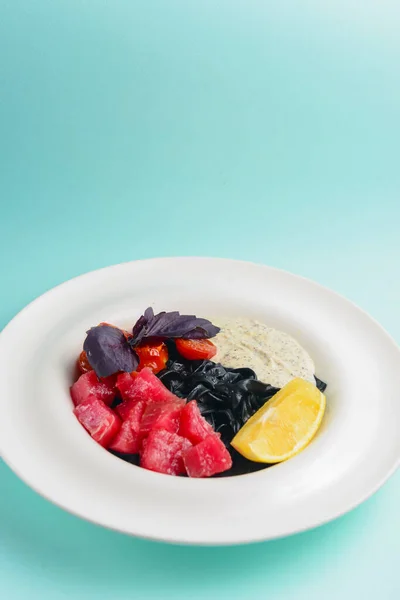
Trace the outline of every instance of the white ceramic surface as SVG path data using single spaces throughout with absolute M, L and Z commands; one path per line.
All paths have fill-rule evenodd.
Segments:
M 350 510 L 378 489 L 396 468 L 400 457 L 400 438 L 398 431 L 400 420 L 400 352 L 395 343 L 379 325 L 361 310 L 340 296 L 308 280 L 268 267 L 236 261 L 205 258 L 170 258 L 128 263 L 93 272 L 70 281 L 50 291 L 32 303 L 13 319 L 0 336 L 0 448 L 2 457 L 23 480 L 43 496 L 72 513 L 101 525 L 134 535 L 180 543 L 211 544 L 243 543 L 283 536 L 322 524 Z M 73 414 L 69 392 L 75 360 L 80 350 L 87 329 L 102 320 L 129 327 L 149 304 L 156 310 L 177 310 L 203 315 L 225 315 L 253 317 L 290 333 L 300 341 L 314 358 L 318 376 L 327 381 L 327 410 L 320 433 L 308 448 L 290 461 L 250 475 L 220 479 L 194 480 L 156 474 L 125 463 L 99 447 L 77 422 Z

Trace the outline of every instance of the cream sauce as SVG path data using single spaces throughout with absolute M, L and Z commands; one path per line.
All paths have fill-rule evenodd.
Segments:
M 243 318 L 229 319 L 215 319 L 211 321 L 221 328 L 221 332 L 211 340 L 217 347 L 218 351 L 213 361 L 222 363 L 225 367 L 236 368 L 250 368 L 254 370 L 259 380 L 277 387 L 281 387 L 297 376 L 314 383 L 315 366 L 313 360 L 306 351 L 295 339 L 285 332 L 269 327 L 258 321 Z

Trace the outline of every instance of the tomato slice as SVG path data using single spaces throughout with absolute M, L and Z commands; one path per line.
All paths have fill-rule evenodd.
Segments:
M 80 354 L 77 363 L 79 371 L 83 374 L 85 373 L 93 370 L 88 360 L 87 353 L 83 350 Z
M 155 374 L 164 369 L 168 360 L 168 350 L 166 344 L 159 340 L 149 340 L 137 346 L 134 349 L 139 358 L 139 365 L 137 371 L 139 371 L 146 367 L 150 368 Z
M 179 353 L 185 358 L 189 360 L 205 360 L 210 359 L 215 356 L 217 352 L 217 348 L 212 342 L 207 339 L 194 340 L 186 339 L 176 339 L 176 347 Z

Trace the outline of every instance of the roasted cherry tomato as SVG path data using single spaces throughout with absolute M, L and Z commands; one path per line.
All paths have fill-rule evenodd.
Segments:
M 149 367 L 155 374 L 164 369 L 168 360 L 168 352 L 166 344 L 159 340 L 145 341 L 134 348 L 139 358 L 139 364 L 137 372 L 146 367 Z
M 82 374 L 87 372 L 93 370 L 88 360 L 87 353 L 83 350 L 79 356 L 77 363 L 78 365 L 79 370 Z
M 189 360 L 205 360 L 210 359 L 215 356 L 217 352 L 217 348 L 212 342 L 207 339 L 194 340 L 186 339 L 176 339 L 176 347 L 179 353 L 185 358 Z

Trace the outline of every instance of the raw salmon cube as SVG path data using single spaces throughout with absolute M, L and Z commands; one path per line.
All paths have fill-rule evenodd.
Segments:
M 212 426 L 202 417 L 196 401 L 194 400 L 187 403 L 184 407 L 181 414 L 179 433 L 182 436 L 188 439 L 195 445 L 201 442 L 208 436 L 214 433 Z
M 149 368 L 144 368 L 138 373 L 131 374 L 129 373 L 122 373 L 118 375 L 116 384 L 123 400 L 144 400 L 148 402 L 165 402 L 174 400 L 178 397 L 171 393 Z
M 175 402 L 161 402 L 151 403 L 146 406 L 140 425 L 140 435 L 143 440 L 153 429 L 162 429 L 172 433 L 177 433 L 179 428 L 180 417 L 185 401 L 177 398 Z
M 127 419 L 130 413 L 134 406 L 136 406 L 140 401 L 144 407 L 146 404 L 144 401 L 126 400 L 116 406 L 115 410 L 120 417 L 123 421 Z
M 105 405 L 103 401 L 93 396 L 75 407 L 74 413 L 78 420 L 90 434 L 94 440 L 107 449 L 120 430 L 121 422 L 119 418 L 112 409 Z
M 183 453 L 183 459 L 186 471 L 189 477 L 200 478 L 209 477 L 218 473 L 224 472 L 232 467 L 232 460 L 228 451 L 218 435 L 214 434 L 210 435 L 197 445 L 190 448 Z
M 139 453 L 141 440 L 139 434 L 140 424 L 146 405 L 144 401 L 134 402 L 127 413 L 126 413 L 120 429 L 113 441 L 109 449 L 124 454 L 134 454 Z
M 187 450 L 191 447 L 191 443 L 184 438 L 174 433 L 159 429 L 151 431 L 146 440 L 141 456 L 140 465 L 144 468 L 161 473 L 172 475 L 178 475 L 186 473 L 182 457 L 183 452 Z
M 72 399 L 75 405 L 76 406 L 88 400 L 89 398 L 94 397 L 102 401 L 107 405 L 111 404 L 116 394 L 115 385 L 115 376 L 99 379 L 94 371 L 92 370 L 81 375 L 77 381 L 72 386 L 70 391 Z

